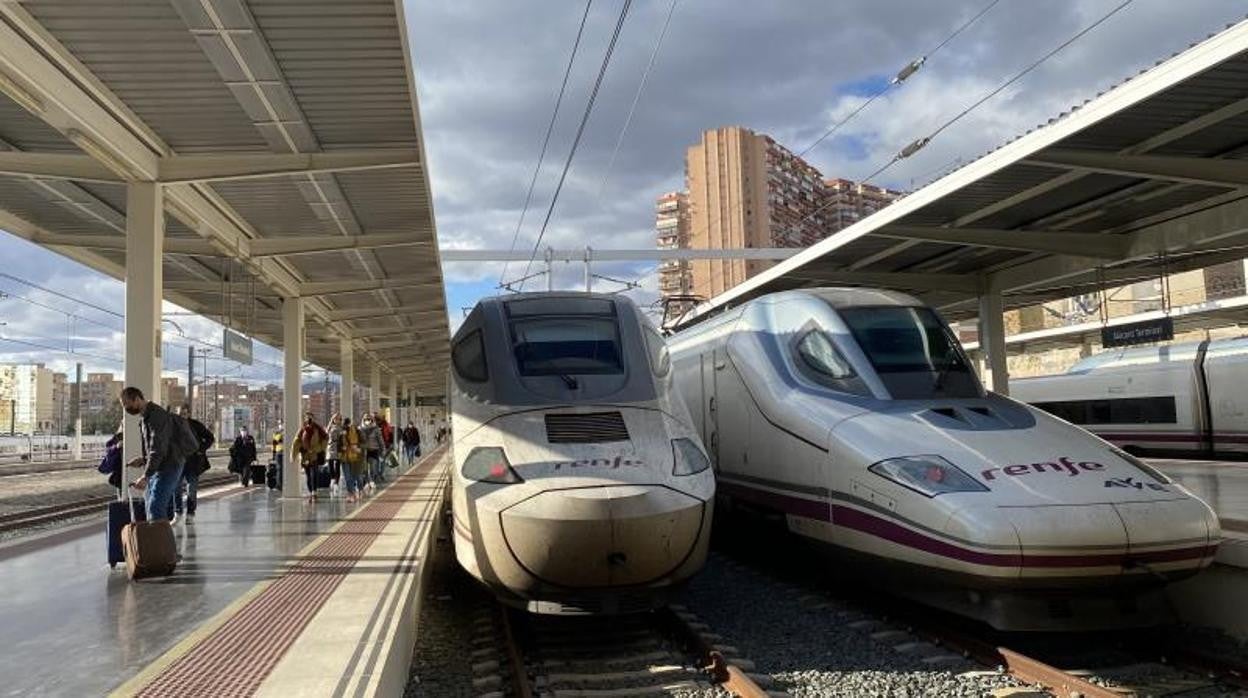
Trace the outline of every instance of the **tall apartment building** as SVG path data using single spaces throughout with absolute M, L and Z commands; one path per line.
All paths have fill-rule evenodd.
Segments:
M 689 248 L 725 249 L 763 247 L 797 247 L 811 244 L 825 235 L 826 226 L 819 208 L 822 202 L 823 180 L 819 171 L 769 137 L 741 127 L 724 127 L 703 132 L 700 143 L 687 149 L 686 170 L 690 216 Z M 770 266 L 773 262 L 750 260 L 697 260 L 690 263 L 692 292 L 707 298 L 721 293 Z
M 715 249 L 774 247 L 808 247 L 886 206 L 901 196 L 901 192 L 843 179 L 824 179 L 820 171 L 768 136 L 740 127 L 726 127 L 703 132 L 701 142 L 686 150 L 686 191 L 661 195 L 656 202 L 656 233 L 658 246 Z M 747 260 L 697 260 L 688 263 L 666 262 L 660 269 L 660 291 L 663 297 L 684 292 L 712 298 L 774 264 L 770 261 Z
M 668 192 L 656 198 L 656 241 L 658 249 L 683 249 L 689 247 L 690 226 L 689 199 L 687 192 Z M 691 293 L 692 283 L 690 262 L 682 260 L 664 260 L 659 267 L 659 292 L 664 297 Z

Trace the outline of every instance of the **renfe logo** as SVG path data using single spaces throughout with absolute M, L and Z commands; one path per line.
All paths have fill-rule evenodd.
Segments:
M 596 459 L 584 459 L 576 461 L 571 461 L 557 462 L 554 465 L 556 471 L 563 468 L 593 467 L 617 469 L 621 467 L 641 467 L 645 465 L 644 461 L 637 459 L 628 459 L 618 455 L 613 459 L 600 458 Z
M 1061 457 L 1055 462 L 1041 462 L 1029 464 L 1019 464 L 1009 465 L 1002 468 L 991 468 L 980 473 L 985 480 L 996 480 L 995 472 L 1015 477 L 1045 472 L 1065 473 L 1069 476 L 1075 476 L 1084 471 L 1099 471 L 1105 468 L 1104 464 L 1093 461 L 1084 461 L 1076 463 L 1067 457 Z

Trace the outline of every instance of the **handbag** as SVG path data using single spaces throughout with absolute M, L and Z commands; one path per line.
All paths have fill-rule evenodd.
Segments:
M 395 469 L 399 467 L 399 462 L 397 456 L 393 450 L 390 450 L 385 457 L 386 465 L 389 468 Z

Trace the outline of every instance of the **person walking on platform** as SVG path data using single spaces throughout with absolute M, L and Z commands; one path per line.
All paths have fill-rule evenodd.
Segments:
M 122 390 L 120 401 L 127 414 L 140 417 L 140 435 L 142 454 L 127 463 L 127 467 L 145 466 L 143 475 L 131 484 L 135 489 L 144 490 L 147 521 L 172 520 L 175 489 L 179 486 L 186 458 L 194 451 L 193 444 L 186 443 L 194 436 L 179 433 L 184 427 L 166 410 L 159 405 L 146 399 L 140 389 L 132 386 Z
M 353 425 L 350 418 L 344 418 L 342 422 L 341 441 L 339 453 L 344 467 L 341 474 L 345 480 L 348 494 L 347 501 L 354 502 L 362 495 L 365 481 L 367 466 L 364 455 L 363 439 L 360 430 Z
M 178 410 L 178 414 L 187 421 L 196 438 L 199 448 L 187 458 L 183 468 L 182 482 L 186 488 L 185 507 L 186 523 L 193 523 L 197 507 L 197 494 L 199 478 L 210 466 L 206 452 L 215 443 L 215 435 L 201 422 L 192 418 L 189 406 L 183 403 Z M 175 508 L 176 516 L 181 517 L 183 513 L 183 499 L 181 483 L 175 493 Z
M 342 463 L 341 443 L 343 432 L 343 419 L 339 413 L 335 413 L 331 417 L 328 427 L 327 462 L 329 467 L 331 482 L 331 491 L 336 490 L 341 491 Z
M 312 412 L 307 412 L 304 416 L 303 424 L 290 448 L 290 456 L 300 464 L 304 471 L 308 492 L 308 501 L 313 503 L 316 499 L 318 473 L 326 459 L 328 435 L 324 428 L 317 424 Z
M 395 436 L 393 428 L 382 413 L 375 413 L 374 418 L 376 424 L 381 432 L 383 447 L 382 445 L 381 463 L 377 473 L 377 477 L 379 481 L 383 482 L 387 480 L 385 474 L 387 461 L 394 448 L 394 440 Z
M 407 464 L 410 465 L 420 456 L 420 434 L 418 428 L 410 420 L 402 433 L 402 438 L 404 446 Z
M 360 429 L 365 458 L 367 464 L 369 484 L 370 489 L 374 489 L 382 483 L 381 472 L 383 468 L 382 459 L 385 448 L 384 439 L 372 413 L 365 413 L 363 420 L 363 425 Z
M 249 434 L 246 427 L 241 427 L 238 434 L 229 450 L 230 454 L 230 471 L 239 474 L 240 482 L 245 488 L 251 485 L 251 466 L 256 460 L 257 450 L 254 438 Z
M 271 460 L 276 463 L 278 472 L 282 473 L 284 464 L 283 451 L 284 440 L 283 425 L 280 421 L 271 437 L 270 443 L 271 449 Z

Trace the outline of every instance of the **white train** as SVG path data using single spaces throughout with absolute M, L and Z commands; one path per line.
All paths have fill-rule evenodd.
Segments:
M 1210 564 L 1220 537 L 1218 521 L 1207 505 L 1142 462 L 1081 429 L 1021 403 L 985 391 L 948 328 L 933 310 L 904 294 L 862 289 L 816 289 L 780 293 L 760 298 L 680 332 L 669 341 L 677 385 L 690 407 L 716 470 L 720 510 L 746 509 L 777 515 L 793 533 L 833 547 L 855 563 L 842 569 L 868 572 L 872 582 L 1008 630 L 1149 625 L 1161 619 L 1163 583 L 1190 575 Z
M 453 338 L 449 388 L 454 460 L 452 484 L 454 547 L 459 564 L 506 603 L 540 613 L 618 613 L 644 611 L 664 603 L 673 589 L 703 567 L 708 547 L 715 485 L 709 462 L 683 402 L 675 395 L 665 340 L 627 298 L 579 293 L 536 293 L 482 299 Z
M 1082 427 L 1132 453 L 1237 458 L 1248 458 L 1248 392 L 1242 387 L 1248 384 L 1248 338 L 1230 339 L 1111 350 L 1083 359 L 1064 374 L 1010 381 L 1012 396 Z

